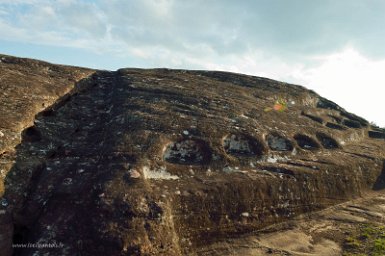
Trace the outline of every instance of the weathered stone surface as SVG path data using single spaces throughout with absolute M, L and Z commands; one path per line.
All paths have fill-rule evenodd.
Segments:
M 41 138 L 41 133 L 34 129 L 35 115 L 55 103 L 61 97 L 65 94 L 75 90 L 76 83 L 81 79 L 88 76 L 95 71 L 88 69 L 55 65 L 35 60 L 17 58 L 9 56 L 0 55 L 1 62 L 0 63 L 0 199 L 4 192 L 4 188 L 3 183 L 5 176 L 15 163 L 18 153 L 16 147 L 21 141 L 22 135 L 25 141 L 34 142 L 38 142 Z M 12 251 L 12 240 L 15 223 L 15 217 L 12 217 L 12 205 L 1 203 L 0 208 L 0 255 L 11 255 Z M 27 184 L 27 179 L 22 183 Z M 20 185 L 20 189 L 26 188 Z
M 299 147 L 304 148 L 302 149 L 313 150 L 317 149 L 320 147 L 318 143 L 314 139 L 309 136 L 301 134 L 296 134 L 295 136 L 294 134 L 294 139 L 295 139 Z
M 211 156 L 210 150 L 207 146 L 204 141 L 189 139 L 186 139 L 171 143 L 167 147 L 164 153 L 164 159 L 170 162 L 182 164 L 202 164 L 210 160 Z
M 321 97 L 318 99 L 317 105 L 315 105 L 319 108 L 330 109 L 339 111 L 343 109 L 335 103 L 331 101 Z
M 6 184 L 1 198 L 5 203 L 0 205 L 0 255 L 11 256 L 12 244 L 56 244 L 55 248 L 21 248 L 13 250 L 15 255 L 226 255 L 224 240 L 233 241 L 234 248 L 228 249 L 239 254 L 247 241 L 241 239 L 269 225 L 286 221 L 303 213 L 313 212 L 360 196 L 370 190 L 383 188 L 384 150 L 385 140 L 369 137 L 370 132 L 377 131 L 369 127 L 365 120 L 347 112 L 335 104 L 304 88 L 263 78 L 223 72 L 193 71 L 161 69 L 123 69 L 116 71 L 100 71 L 58 66 L 37 61 L 4 56 L 5 60 L 0 63 L 1 86 L 0 173 Z M 332 129 L 323 124 L 345 119 L 354 120 L 362 126 L 342 130 Z M 284 112 L 264 111 L 280 97 L 292 103 Z
M 338 124 L 330 122 L 327 122 L 325 125 L 326 127 L 339 130 L 345 130 L 346 128 Z
M 263 150 L 263 147 L 259 141 L 253 138 L 240 134 L 231 134 L 227 136 L 226 136 L 223 143 L 224 149 L 225 149 L 227 153 L 235 155 L 246 156 L 261 155 Z
M 302 111 L 301 115 L 302 113 L 302 115 L 307 117 L 314 121 L 315 121 L 321 124 L 323 123 L 323 119 L 320 117 L 315 116 L 307 113 L 304 111 Z
M 276 133 L 272 134 L 267 135 L 266 140 L 267 138 L 267 142 L 271 150 L 278 151 L 291 151 L 293 148 L 292 142 L 284 137 Z
M 349 119 L 349 120 L 356 121 L 360 123 L 362 127 L 367 127 L 369 125 L 368 121 L 356 115 L 345 111 L 341 111 L 340 114 L 340 115 Z
M 339 145 L 337 141 L 335 139 L 328 135 L 327 134 L 318 132 L 317 134 L 316 132 L 316 136 L 324 148 L 329 149 L 334 149 L 339 147 Z
M 385 131 L 378 131 L 380 130 L 374 131 L 371 130 L 369 131 L 368 132 L 369 137 L 374 138 L 381 139 L 385 139 Z
M 342 124 L 351 128 L 360 128 L 362 127 L 361 123 L 355 120 L 347 119 L 343 119 L 342 122 Z

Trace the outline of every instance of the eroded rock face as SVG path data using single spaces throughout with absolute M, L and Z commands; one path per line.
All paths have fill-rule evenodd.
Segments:
M 33 166 L 39 161 L 36 157 L 39 151 L 33 151 L 29 157 L 21 161 L 17 145 L 23 143 L 33 147 L 34 143 L 39 143 L 42 139 L 42 134 L 35 126 L 36 118 L 36 114 L 55 104 L 57 100 L 67 93 L 69 94 L 82 88 L 81 83 L 76 82 L 91 75 L 95 71 L 88 69 L 55 65 L 39 61 L 0 55 L 0 72 L 1 76 L 0 85 L 0 199 L 0 255 L 12 255 L 12 243 L 18 242 L 25 232 L 20 230 L 27 230 L 26 226 L 19 223 L 25 223 L 29 217 L 27 213 L 18 219 L 17 214 L 13 211 L 14 205 L 4 194 L 4 180 L 9 171 L 18 165 L 32 180 L 26 178 L 26 176 L 20 175 L 19 180 L 21 182 L 14 186 L 20 198 L 29 195 L 27 191 L 31 191 L 37 184 L 39 175 L 35 175 L 40 171 L 34 172 L 35 168 Z
M 115 71 L 95 71 L 60 66 L 5 56 L 6 60 L 0 63 L 1 81 L 0 122 L 0 177 L 6 186 L 0 188 L 0 250 L 2 255 L 38 255 L 221 255 L 221 242 L 230 237 L 236 238 L 272 224 L 287 220 L 302 213 L 318 210 L 359 196 L 369 189 L 382 189 L 385 152 L 382 129 L 369 126 L 366 120 L 347 112 L 337 105 L 304 88 L 263 78 L 220 72 L 156 69 L 152 70 L 126 69 Z M 277 100 L 277 94 L 294 103 L 283 112 L 263 111 Z M 12 249 L 12 244 L 53 243 L 58 247 Z M 330 127 L 327 123 L 338 124 L 341 128 Z M 22 98 L 32 98 L 19 106 Z M 26 80 L 32 72 L 37 75 Z
M 41 140 L 41 134 L 34 126 L 28 128 L 23 131 L 23 135 L 24 141 L 32 142 L 36 142 Z
M 346 128 L 338 124 L 330 122 L 328 122 L 325 124 L 326 126 L 327 127 L 338 130 L 345 130 Z
M 383 129 L 379 129 L 375 130 L 369 130 L 368 133 L 369 137 L 379 139 L 385 139 L 385 130 Z
M 210 150 L 207 145 L 203 141 L 190 139 L 186 139 L 171 143 L 167 147 L 164 153 L 164 159 L 169 162 L 183 164 L 202 164 L 210 160 L 211 156 Z
M 318 139 L 324 148 L 329 149 L 334 149 L 339 147 L 339 145 L 335 139 L 328 135 L 323 133 L 317 133 L 316 135 Z
M 259 141 L 253 138 L 240 134 L 231 134 L 227 136 L 226 136 L 223 142 L 223 145 L 226 152 L 233 155 L 248 156 L 262 155 L 263 147 Z
M 278 151 L 290 151 L 293 149 L 292 142 L 284 137 L 278 134 L 274 133 L 275 134 L 271 134 L 267 135 L 266 140 L 267 138 L 267 142 L 271 150 Z
M 355 120 L 347 119 L 343 119 L 342 121 L 343 125 L 344 125 L 351 128 L 360 128 L 362 127 L 361 123 Z
M 304 148 L 302 149 L 313 150 L 317 149 L 320 147 L 318 143 L 312 138 L 306 135 L 300 134 L 296 134 L 294 137 L 299 147 Z

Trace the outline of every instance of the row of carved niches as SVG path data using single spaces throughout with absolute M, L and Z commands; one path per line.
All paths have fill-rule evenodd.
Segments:
M 179 164 L 206 164 L 212 159 L 212 151 L 208 143 L 201 139 L 187 138 L 182 139 L 169 143 L 164 152 L 163 157 L 166 161 Z M 248 135 L 242 134 L 228 134 L 222 141 L 223 148 L 226 153 L 234 156 L 247 157 L 262 156 L 265 151 L 265 144 L 258 139 Z M 335 149 L 340 147 L 336 140 L 324 133 L 316 133 L 315 138 L 304 134 L 297 134 L 293 136 L 293 138 L 298 146 L 299 147 L 305 150 L 317 150 L 322 147 L 326 149 Z M 293 141 L 277 133 L 273 132 L 265 136 L 266 146 L 273 151 L 289 152 L 294 149 L 295 145 Z

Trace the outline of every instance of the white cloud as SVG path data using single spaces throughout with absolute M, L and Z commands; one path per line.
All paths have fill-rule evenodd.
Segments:
M 374 121 L 380 125 L 385 127 L 385 116 L 383 113 L 383 104 L 385 95 L 381 89 L 385 84 L 385 60 L 372 60 L 367 58 L 351 47 L 347 47 L 341 51 L 328 55 L 314 57 L 314 62 L 319 62 L 318 66 L 298 71 L 292 75 L 295 81 L 303 84 L 315 90 L 320 94 L 338 103 L 343 107 L 350 111 L 365 117 L 371 121 Z
M 14 5 L 29 4 L 27 5 L 32 4 L 38 4 L 39 2 L 41 3 L 45 3 L 48 1 L 41 0 L 43 1 L 37 0 L 11 0 L 13 1 L 5 0 L 0 0 L 0 4 L 9 5 Z

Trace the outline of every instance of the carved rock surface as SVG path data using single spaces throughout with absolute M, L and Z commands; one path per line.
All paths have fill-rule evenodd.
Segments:
M 121 69 L 117 71 L 101 71 L 56 65 L 43 62 L 0 55 L 0 72 L 0 181 L 0 210 L 0 255 L 49 255 L 225 255 L 224 251 L 241 255 L 258 255 L 258 252 L 242 253 L 245 243 L 242 237 L 274 224 L 286 221 L 300 214 L 317 211 L 360 196 L 373 189 L 383 189 L 385 142 L 382 129 L 371 126 L 362 118 L 347 112 L 339 106 L 302 87 L 264 78 L 224 72 L 195 71 L 160 69 Z M 289 102 L 286 111 L 263 111 L 271 106 L 280 98 Z M 54 244 L 54 248 L 12 248 L 12 244 Z M 227 248 L 225 241 L 237 241 L 237 247 Z
M 280 135 L 276 134 L 269 134 L 266 139 L 267 139 L 267 142 L 271 150 L 278 151 L 291 151 L 293 148 L 291 141 Z
M 202 164 L 210 159 L 210 151 L 207 147 L 204 142 L 190 139 L 186 139 L 184 140 L 178 141 L 170 144 L 164 153 L 164 159 L 170 162 L 182 164 Z
M 252 138 L 248 138 L 247 136 L 240 134 L 231 134 L 225 137 L 223 145 L 227 153 L 235 155 L 246 156 L 260 155 L 261 154 L 263 149 L 261 145 L 257 140 Z
M 312 138 L 306 135 L 300 134 L 296 134 L 295 136 L 294 134 L 294 139 L 295 139 L 299 147 L 304 148 L 302 149 L 313 150 L 317 149 L 320 147 L 318 143 Z

